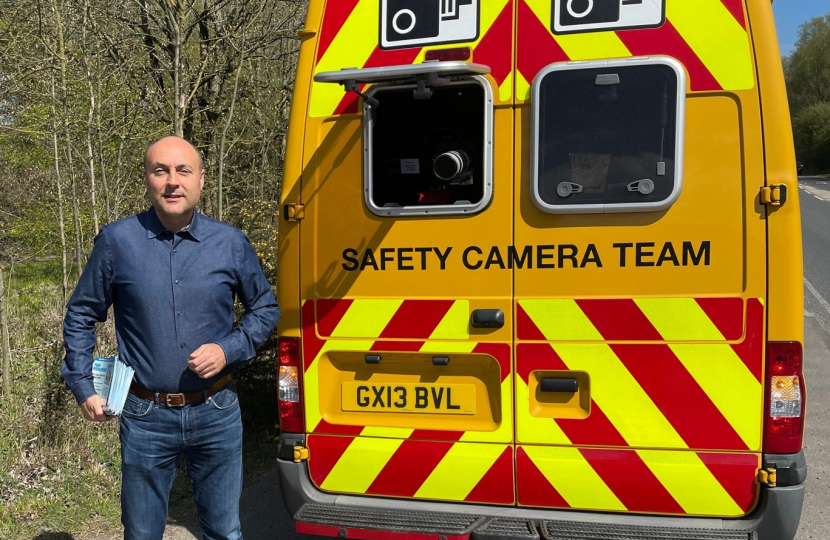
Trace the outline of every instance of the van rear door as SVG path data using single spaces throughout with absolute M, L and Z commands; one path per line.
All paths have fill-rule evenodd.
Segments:
M 484 245 L 512 245 L 513 112 L 512 108 L 513 2 L 328 2 L 322 24 L 306 131 L 302 197 L 306 217 L 300 222 L 304 402 L 310 474 L 315 485 L 326 492 L 513 505 L 515 501 L 512 342 L 514 331 L 511 272 L 496 265 L 483 267 Z M 431 93 L 417 86 L 429 76 L 406 68 L 424 62 L 427 44 L 430 49 L 467 48 L 476 63 L 488 65 L 487 75 L 438 73 L 434 77 L 447 79 Z M 369 93 L 359 112 L 357 94 L 324 80 L 335 80 Z M 448 27 L 456 38 L 443 45 L 434 45 Z M 338 78 L 338 71 L 357 66 L 359 72 Z M 473 315 L 486 326 L 471 326 Z M 398 66 L 384 72 L 371 68 Z
M 765 210 L 757 198 L 764 181 L 759 104 L 746 18 L 740 2 L 669 0 L 663 14 L 640 25 L 618 14 L 599 14 L 583 23 L 566 17 L 566 2 L 517 0 L 515 246 L 531 246 L 535 264 L 515 269 L 517 472 L 517 499 L 521 506 L 646 513 L 735 517 L 748 513 L 756 504 L 762 433 L 764 314 L 766 287 Z M 662 57 L 677 59 L 683 67 L 674 77 Z M 672 81 L 682 85 L 680 101 L 672 95 Z M 622 60 L 586 66 L 579 63 L 609 58 Z M 573 62 L 546 72 L 546 65 Z

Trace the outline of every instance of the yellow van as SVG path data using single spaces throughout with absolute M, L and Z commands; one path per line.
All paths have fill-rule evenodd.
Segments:
M 762 0 L 311 0 L 301 45 L 285 162 L 279 254 L 281 439 L 279 467 L 284 500 L 300 533 L 364 539 L 573 538 L 793 539 L 800 516 L 807 470 L 802 450 L 805 405 L 800 217 L 796 190 L 796 170 L 783 76 L 770 2 Z

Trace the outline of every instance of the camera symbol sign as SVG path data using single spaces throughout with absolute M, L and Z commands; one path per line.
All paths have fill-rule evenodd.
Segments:
M 451 43 L 470 42 L 479 38 L 479 25 L 480 0 L 380 0 L 380 44 L 382 49 L 392 49 Z
M 555 34 L 560 34 L 593 31 L 602 31 L 638 28 L 658 27 L 665 23 L 665 0 L 553 0 L 552 19 L 551 27 Z

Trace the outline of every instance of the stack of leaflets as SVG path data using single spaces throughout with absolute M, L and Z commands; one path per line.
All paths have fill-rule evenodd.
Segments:
M 93 361 L 93 382 L 96 393 L 101 397 L 104 407 L 104 412 L 109 415 L 120 416 L 128 394 L 134 373 L 134 369 L 118 359 L 118 355 L 107 357 L 95 357 Z

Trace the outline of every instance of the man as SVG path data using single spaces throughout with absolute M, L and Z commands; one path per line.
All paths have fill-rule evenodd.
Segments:
M 95 339 L 95 324 L 105 320 L 108 308 L 113 305 L 120 357 L 136 371 L 120 422 L 122 458 L 122 519 L 126 540 L 161 540 L 165 526 L 169 496 L 179 455 L 184 455 L 205 540 L 240 540 L 239 507 L 242 479 L 241 418 L 231 372 L 251 359 L 276 326 L 281 313 L 251 244 L 241 231 L 200 214 L 195 208 L 204 184 L 204 172 L 200 156 L 191 143 L 176 137 L 166 137 L 148 147 L 144 161 L 144 179 L 151 209 L 105 226 L 96 239 L 94 248 L 67 307 L 64 328 L 66 354 L 61 372 L 87 420 L 100 422 L 108 419 L 94 390 L 91 366 Z M 240 324 L 233 328 L 235 296 L 246 310 Z

